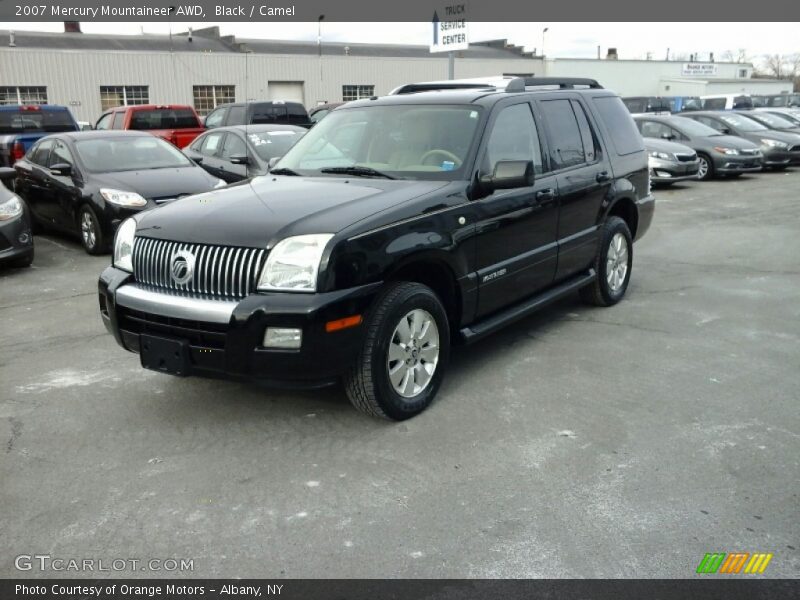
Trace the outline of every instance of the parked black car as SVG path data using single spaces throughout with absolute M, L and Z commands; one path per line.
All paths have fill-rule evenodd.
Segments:
M 517 79 L 502 90 L 469 90 L 414 93 L 352 102 L 324 118 L 285 155 L 268 175 L 199 197 L 190 197 L 124 221 L 117 233 L 113 261 L 98 280 L 101 317 L 120 345 L 139 354 L 142 366 L 175 375 L 200 374 L 264 380 L 297 386 L 322 385 L 343 377 L 350 400 L 363 412 L 393 419 L 411 418 L 429 405 L 443 380 L 452 341 L 474 341 L 575 290 L 589 303 L 608 307 L 623 299 L 631 275 L 633 243 L 649 229 L 654 209 L 643 142 L 620 98 L 591 80 Z
M 275 100 L 269 101 L 257 101 L 245 103 L 232 103 L 220 105 L 207 115 L 204 120 L 205 127 L 210 129 L 218 127 L 251 124 L 287 124 L 310 128 L 312 123 L 304 106 L 298 102 Z
M 635 117 L 636 125 L 644 137 L 659 138 L 680 143 L 693 149 L 698 155 L 698 178 L 702 180 L 712 179 L 716 176 L 736 177 L 744 173 L 762 171 L 763 157 L 758 145 L 742 138 L 730 135 L 724 135 L 712 128 L 681 116 L 640 115 Z
M 87 252 L 94 255 L 106 252 L 118 224 L 129 216 L 186 195 L 207 191 L 225 185 L 224 181 L 211 176 L 190 160 L 169 142 L 145 132 L 125 131 L 89 131 L 64 133 L 43 138 L 16 165 L 16 191 L 29 205 L 35 226 L 78 234 Z
M 10 265 L 16 267 L 26 267 L 32 264 L 34 257 L 34 245 L 27 206 L 18 196 L 7 187 L 12 185 L 16 174 L 14 169 L 7 167 L 0 167 L 0 265 Z
M 651 183 L 662 185 L 670 185 L 676 182 L 698 178 L 699 166 L 698 154 L 691 147 L 661 139 L 646 137 L 644 139 L 645 147 L 648 152 Z
M 787 168 L 790 164 L 800 164 L 800 135 L 793 133 L 772 130 L 743 114 L 728 112 L 696 112 L 684 114 L 681 118 L 693 119 L 716 130 L 721 133 L 735 135 L 759 144 L 764 157 L 764 167 L 779 170 Z
M 308 131 L 304 128 L 290 125 L 247 125 L 212 129 L 200 136 L 190 145 L 184 149 L 184 153 L 211 174 L 230 183 L 268 173 L 270 160 L 280 157 Z
M 311 122 L 315 124 L 321 120 L 326 116 L 333 110 L 344 104 L 344 102 L 339 103 L 329 103 L 321 105 L 316 106 L 309 110 L 308 113 Z

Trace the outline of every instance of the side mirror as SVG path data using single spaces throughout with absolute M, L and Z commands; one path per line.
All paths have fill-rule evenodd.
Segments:
M 720 133 L 727 135 L 729 135 L 731 134 L 731 130 L 727 127 L 723 127 L 719 129 Z
M 71 176 L 72 172 L 72 166 L 67 163 L 58 163 L 50 167 L 50 171 L 56 175 L 66 177 Z
M 281 157 L 271 157 L 268 163 L 268 170 L 272 170 L 275 165 L 277 164 Z
M 229 160 L 233 164 L 247 165 L 250 164 L 250 158 L 246 155 L 242 155 L 236 154 L 238 155 L 232 155 Z
M 199 165 L 201 165 L 203 161 L 203 157 L 198 155 L 189 155 L 189 158 Z
M 662 133 L 660 137 L 663 139 L 668 140 L 672 140 L 676 137 L 672 134 L 667 132 L 663 133 Z
M 8 167 L 0 167 L 0 181 L 8 182 L 14 179 L 16 175 L 15 169 Z
M 496 190 L 507 189 L 512 189 L 532 186 L 534 182 L 534 169 L 532 161 L 512 160 L 498 161 L 495 165 L 494 170 L 492 175 L 485 175 L 480 178 L 481 187 L 485 190 L 490 193 Z

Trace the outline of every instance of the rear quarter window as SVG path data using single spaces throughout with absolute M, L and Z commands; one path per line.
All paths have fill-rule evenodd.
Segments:
M 644 151 L 644 145 L 643 140 L 630 114 L 620 98 L 615 96 L 593 98 L 594 105 L 600 117 L 608 130 L 611 142 L 617 154 L 621 156 Z
M 200 126 L 196 117 L 193 111 L 189 109 L 155 109 L 153 110 L 139 110 L 133 111 L 131 120 L 130 129 L 137 130 L 167 130 L 191 128 L 197 128 Z

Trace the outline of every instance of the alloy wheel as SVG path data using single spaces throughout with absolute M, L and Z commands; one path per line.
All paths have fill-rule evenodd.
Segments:
M 628 271 L 628 257 L 629 255 L 627 239 L 623 234 L 618 232 L 612 238 L 608 249 L 606 263 L 606 276 L 608 285 L 612 293 L 616 293 L 621 289 Z
M 393 389 L 402 397 L 411 399 L 423 392 L 431 382 L 438 363 L 440 351 L 438 327 L 434 318 L 429 312 L 421 309 L 414 309 L 405 315 L 397 325 L 390 340 L 387 362 L 388 375 Z
M 709 165 L 707 160 L 701 156 L 699 159 L 697 179 L 703 179 L 707 176 L 709 169 Z
M 97 237 L 95 229 L 95 224 L 91 214 L 87 210 L 81 214 L 81 233 L 84 244 L 86 247 L 91 249 L 95 247 Z

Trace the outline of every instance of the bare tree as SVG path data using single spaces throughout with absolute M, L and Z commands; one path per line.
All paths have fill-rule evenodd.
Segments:
M 800 74 L 800 53 L 786 55 L 776 54 L 765 55 L 760 68 L 767 74 L 777 79 L 796 79 Z
M 752 62 L 751 58 L 750 58 L 746 49 L 745 48 L 741 48 L 737 50 L 727 50 L 722 53 L 722 59 L 727 62 L 744 63 Z

